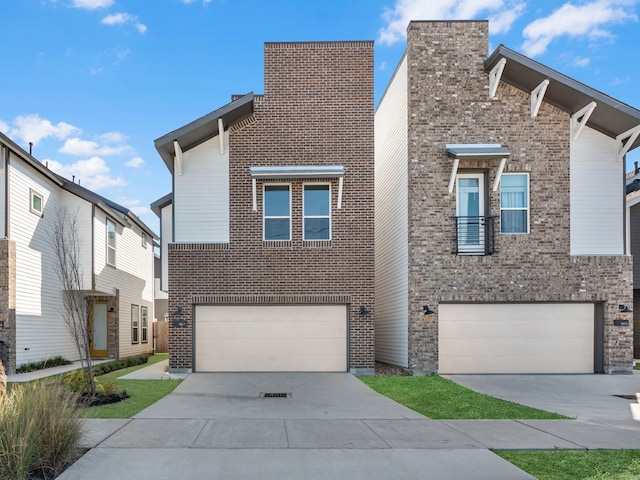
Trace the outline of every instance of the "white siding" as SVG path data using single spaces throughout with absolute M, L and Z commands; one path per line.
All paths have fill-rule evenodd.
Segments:
M 58 186 L 43 177 L 32 168 L 23 164 L 21 160 L 12 157 L 8 172 L 10 179 L 9 199 L 10 237 L 16 243 L 16 360 L 18 368 L 23 363 L 43 360 L 50 356 L 61 355 L 73 360 L 77 359 L 78 355 L 60 312 L 62 296 L 62 289 L 56 273 L 54 249 L 51 236 L 57 217 L 60 194 Z M 42 217 L 30 212 L 30 189 L 34 189 L 43 197 L 44 208 Z
M 224 154 L 220 156 L 219 141 L 217 136 L 190 150 L 184 152 L 183 159 L 182 175 L 174 175 L 174 206 L 176 214 L 175 233 L 175 241 L 182 243 L 225 243 L 229 241 L 229 181 L 228 134 L 225 133 L 225 147 Z
M 152 338 L 152 320 L 154 316 L 153 305 L 153 266 L 154 258 L 152 245 L 149 241 L 146 248 L 142 246 L 141 230 L 134 226 L 124 227 L 116 223 L 116 267 L 106 264 L 106 214 L 97 208 L 94 223 L 94 239 L 95 276 L 96 290 L 111 295 L 115 293 L 116 288 L 119 292 L 119 340 L 120 346 L 119 353 L 120 357 L 130 356 L 150 351 L 153 345 Z M 148 343 L 131 344 L 131 308 L 131 304 L 148 307 Z
M 618 142 L 586 126 L 577 141 L 571 141 L 570 177 L 571 255 L 624 255 L 624 231 L 623 164 L 616 159 Z
M 6 177 L 8 169 L 6 168 L 5 161 L 5 147 L 0 148 L 0 238 L 5 238 L 6 236 L 5 228 L 6 216 Z
M 408 276 L 408 154 L 407 85 L 407 60 L 405 56 L 376 112 L 375 119 L 375 284 L 376 304 L 375 318 L 376 338 L 376 359 L 380 361 L 408 367 L 408 297 L 409 293 Z
M 171 204 L 161 209 L 161 284 L 160 288 L 164 291 L 168 291 L 168 244 L 173 242 L 172 237 L 173 239 L 173 205 Z
M 81 251 L 80 252 L 80 264 L 83 276 L 83 288 L 89 291 L 92 287 L 91 275 L 92 273 L 92 215 L 93 205 L 89 202 L 69 192 L 62 190 L 60 193 L 60 209 L 66 209 L 68 215 L 74 215 L 76 219 Z

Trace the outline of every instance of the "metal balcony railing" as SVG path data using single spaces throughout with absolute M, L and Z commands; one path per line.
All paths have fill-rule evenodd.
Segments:
M 497 251 L 495 243 L 495 222 L 496 216 L 461 216 L 459 217 L 452 217 L 454 221 L 454 246 L 453 253 L 460 255 L 490 255 Z

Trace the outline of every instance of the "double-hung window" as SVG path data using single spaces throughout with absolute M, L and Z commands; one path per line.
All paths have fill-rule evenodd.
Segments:
M 330 186 L 327 184 L 306 184 L 303 188 L 303 240 L 331 240 L 330 204 Z
M 529 233 L 529 175 L 525 173 L 521 174 L 503 174 L 500 183 L 500 203 L 501 213 L 500 217 L 501 233 L 506 234 L 524 234 Z
M 291 240 L 291 204 L 290 185 L 277 184 L 275 185 L 265 185 L 263 198 L 264 208 L 263 236 L 265 241 L 287 241 Z
M 141 310 L 141 339 L 142 343 L 147 343 L 148 341 L 148 307 L 142 305 Z
M 116 227 L 114 222 L 108 219 L 107 219 L 106 223 L 107 231 L 106 248 L 107 246 L 107 264 L 112 266 L 116 266 Z
M 139 343 L 139 314 L 140 310 L 138 305 L 132 305 L 131 308 L 131 343 Z

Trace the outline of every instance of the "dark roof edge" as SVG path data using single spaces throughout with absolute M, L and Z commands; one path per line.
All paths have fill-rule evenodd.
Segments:
M 173 193 L 169 193 L 164 196 L 151 203 L 151 208 L 154 213 L 159 217 L 161 216 L 161 210 L 168 205 L 172 204 L 173 200 Z
M 63 181 L 60 176 L 59 176 L 49 169 L 34 157 L 12 140 L 0 131 L 0 143 L 3 143 L 30 166 L 48 178 L 59 186 L 63 186 Z

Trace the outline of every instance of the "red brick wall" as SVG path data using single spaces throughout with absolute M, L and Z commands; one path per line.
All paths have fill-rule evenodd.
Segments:
M 169 312 L 182 306 L 183 314 L 172 318 L 186 320 L 186 328 L 171 328 L 169 348 L 172 369 L 192 369 L 192 312 L 194 304 L 253 303 L 275 304 L 298 303 L 341 303 L 350 305 L 349 332 L 349 367 L 353 369 L 369 369 L 374 367 L 374 330 L 372 315 L 363 316 L 358 312 L 361 304 L 374 311 L 373 181 L 374 142 L 373 135 L 373 42 L 324 42 L 320 43 L 265 43 L 265 96 L 256 98 L 256 109 L 252 118 L 231 129 L 229 144 L 230 178 L 230 243 L 226 245 L 169 245 Z M 291 181 L 292 212 L 291 224 L 292 238 L 290 242 L 262 242 L 262 180 L 257 185 L 257 211 L 253 211 L 250 166 L 342 165 L 345 169 L 342 208 L 337 210 L 338 180 L 331 178 L 332 211 L 332 240 L 327 242 L 302 242 L 302 180 Z

